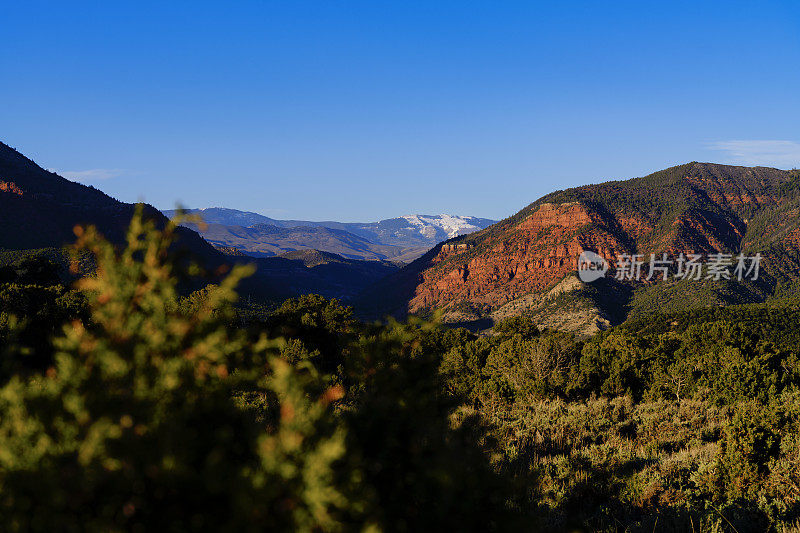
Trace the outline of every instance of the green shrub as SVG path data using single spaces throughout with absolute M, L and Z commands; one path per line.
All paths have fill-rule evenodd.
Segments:
M 137 216 L 130 226 L 127 248 L 119 254 L 91 228 L 82 233 L 77 247 L 91 250 L 97 259 L 97 275 L 81 280 L 79 287 L 90 298 L 91 318 L 89 325 L 73 321 L 56 341 L 55 364 L 42 376 L 12 379 L 0 391 L 0 519 L 5 530 L 86 530 L 262 528 L 297 529 L 336 529 L 342 517 L 358 507 L 358 499 L 344 494 L 351 481 L 334 468 L 345 452 L 345 432 L 328 405 L 336 394 L 322 391 L 314 374 L 301 374 L 269 353 L 267 342 L 252 347 L 242 333 L 227 328 L 223 318 L 231 313 L 235 285 L 248 269 L 236 268 L 220 285 L 209 290 L 202 304 L 188 315 L 179 310 L 174 271 L 166 258 L 174 226 L 160 232 Z M 261 425 L 235 402 L 235 391 L 244 388 L 272 399 L 274 415 Z

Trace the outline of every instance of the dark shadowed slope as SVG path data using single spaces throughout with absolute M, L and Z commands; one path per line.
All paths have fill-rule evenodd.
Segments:
M 10 249 L 57 248 L 74 241 L 75 237 L 73 229 L 76 225 L 92 224 L 98 227 L 106 237 L 115 242 L 121 242 L 136 206 L 121 202 L 92 187 L 73 182 L 46 170 L 7 145 L 0 143 L 0 247 Z M 204 260 L 212 263 L 221 261 L 221 255 L 192 231 L 182 228 L 180 234 L 180 244 Z M 159 211 L 150 206 L 144 206 L 146 215 L 163 224 L 167 220 Z

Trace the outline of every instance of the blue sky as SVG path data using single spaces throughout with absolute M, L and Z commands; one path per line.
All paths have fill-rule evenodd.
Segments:
M 259 212 L 278 218 L 366 221 L 413 213 L 453 213 L 495 218 L 507 217 L 548 191 L 581 184 L 633 177 L 692 160 L 791 167 L 800 165 L 800 1 L 721 2 L 618 2 L 282 1 L 214 3 L 195 2 L 6 2 L 0 22 L 0 138 L 46 167 L 99 188 L 124 201 L 144 200 L 161 208 L 222 206 Z

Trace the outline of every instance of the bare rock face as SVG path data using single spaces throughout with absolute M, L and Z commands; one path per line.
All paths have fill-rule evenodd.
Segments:
M 621 254 L 668 254 L 675 257 L 680 253 L 755 252 L 772 247 L 800 249 L 798 224 L 785 221 L 797 220 L 797 206 L 800 202 L 800 187 L 793 189 L 788 186 L 800 181 L 796 173 L 774 169 L 691 163 L 625 182 L 611 182 L 552 193 L 507 219 L 479 232 L 447 241 L 384 282 L 388 294 L 402 298 L 394 308 L 414 313 L 461 308 L 484 309 L 490 314 L 528 295 L 541 296 L 576 270 L 578 256 L 585 250 L 593 251 L 614 264 Z M 800 254 L 790 253 L 773 261 L 793 276 L 800 275 Z M 503 313 L 525 306 L 515 305 L 506 308 Z M 381 285 L 369 289 L 381 295 Z
M 593 249 L 608 258 L 629 251 L 603 224 L 601 218 L 581 204 L 572 202 L 561 204 L 544 203 L 521 222 L 502 235 L 488 240 L 481 247 L 453 244 L 443 246 L 432 260 L 433 267 L 422 272 L 422 280 L 409 304 L 409 311 L 415 312 L 432 307 L 440 307 L 452 301 L 469 301 L 494 307 L 504 304 L 522 293 L 542 291 L 574 270 L 577 258 L 584 249 Z M 481 253 L 473 253 L 480 248 Z

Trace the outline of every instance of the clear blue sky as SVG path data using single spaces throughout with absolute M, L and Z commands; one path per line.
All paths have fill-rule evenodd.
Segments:
M 277 218 L 371 220 L 413 213 L 447 213 L 504 218 L 547 192 L 575 185 L 637 176 L 691 160 L 759 164 L 789 168 L 800 164 L 800 1 L 526 2 L 289 0 L 250 2 L 6 2 L 0 20 L 0 138 L 48 168 L 97 187 L 124 201 L 144 200 L 161 208 L 222 206 L 260 212 Z

